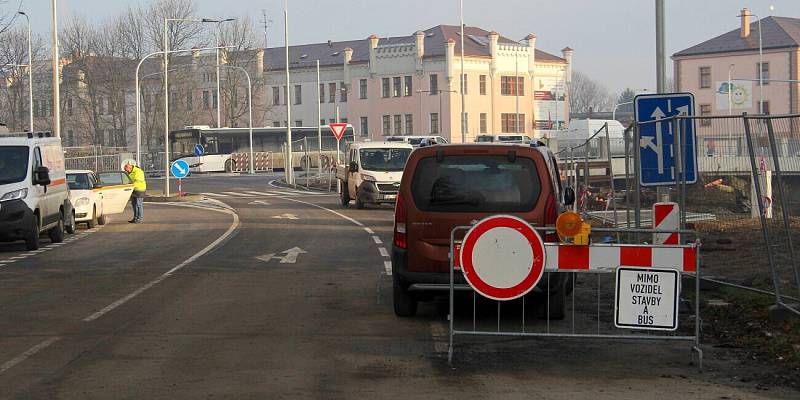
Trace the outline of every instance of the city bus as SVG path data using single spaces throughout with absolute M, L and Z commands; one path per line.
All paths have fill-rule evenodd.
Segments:
M 190 166 L 192 172 L 229 172 L 249 170 L 250 141 L 248 128 L 211 128 L 207 126 L 188 126 L 188 127 L 170 132 L 171 153 L 179 155 L 173 159 L 184 159 Z M 259 153 L 266 153 L 269 157 L 269 169 L 284 170 L 287 133 L 287 127 L 253 127 L 253 151 L 256 155 L 255 159 L 259 160 Z M 292 127 L 292 160 L 295 169 L 318 168 L 318 127 Z M 332 167 L 336 159 L 336 140 L 328 126 L 324 125 L 322 129 L 322 168 Z M 340 142 L 340 156 L 350 142 L 354 142 L 354 129 L 349 123 Z M 194 150 L 197 143 L 204 147 L 204 154 L 199 157 L 195 156 Z M 263 166 L 259 170 L 264 170 Z

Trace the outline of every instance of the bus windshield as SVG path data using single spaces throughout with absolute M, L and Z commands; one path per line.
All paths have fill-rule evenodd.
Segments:
M 370 171 L 402 171 L 411 152 L 411 149 L 403 148 L 369 148 L 360 150 L 361 167 L 365 170 Z

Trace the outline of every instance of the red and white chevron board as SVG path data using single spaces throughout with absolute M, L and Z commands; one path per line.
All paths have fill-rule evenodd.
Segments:
M 589 246 L 561 245 L 554 243 L 545 243 L 545 272 L 612 272 L 621 266 L 668 268 L 684 272 L 696 272 L 697 252 L 697 247 L 690 245 L 680 246 L 658 245 L 593 244 Z M 460 269 L 460 244 L 456 244 L 454 264 L 456 269 Z
M 551 272 L 559 271 L 563 272 L 578 271 L 601 272 L 612 272 L 621 266 L 667 268 L 685 272 L 696 272 L 697 248 L 692 246 L 638 245 L 612 244 L 594 244 L 589 246 L 561 245 L 553 243 L 545 243 L 546 258 L 545 263 L 545 270 Z
M 654 203 L 652 210 L 653 216 L 653 229 L 660 230 L 679 230 L 680 214 L 678 204 L 673 202 Z M 680 242 L 680 237 L 678 233 L 653 233 L 653 243 L 658 245 L 662 244 L 667 245 L 678 245 Z

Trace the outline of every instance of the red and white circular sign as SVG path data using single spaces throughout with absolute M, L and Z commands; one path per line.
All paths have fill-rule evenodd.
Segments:
M 483 219 L 468 231 L 462 243 L 460 257 L 464 276 L 473 289 L 485 297 L 497 300 L 511 300 L 523 296 L 536 286 L 543 275 L 545 262 L 545 251 L 543 241 L 537 232 L 524 220 L 510 215 L 498 215 Z

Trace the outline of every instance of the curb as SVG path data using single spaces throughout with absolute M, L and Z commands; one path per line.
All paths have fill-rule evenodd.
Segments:
M 189 194 L 180 197 L 176 196 L 165 197 L 161 196 L 149 196 L 145 198 L 144 202 L 157 203 L 172 203 L 189 202 L 200 201 L 204 199 L 203 195 Z

